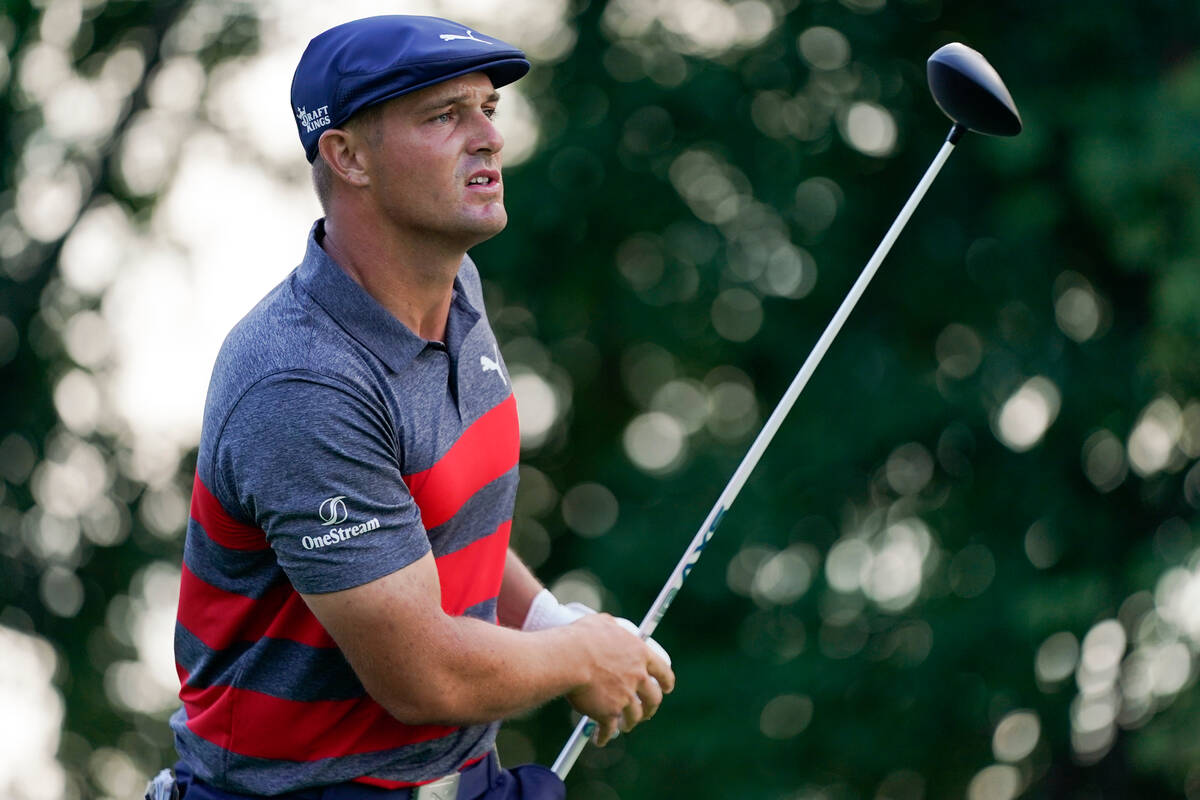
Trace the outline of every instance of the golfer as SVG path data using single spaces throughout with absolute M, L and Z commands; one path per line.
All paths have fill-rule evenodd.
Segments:
M 499 721 L 561 695 L 599 723 L 599 743 L 652 717 L 675 680 L 664 654 L 606 615 L 560 605 L 508 548 L 519 458 L 518 418 L 508 373 L 485 314 L 479 275 L 466 251 L 506 227 L 501 164 L 503 140 L 493 123 L 501 88 L 530 69 L 521 50 L 446 19 L 384 15 L 343 24 L 314 37 L 301 57 L 291 88 L 291 106 L 325 216 L 312 227 L 302 263 L 231 331 L 217 359 L 207 399 L 186 542 L 175 644 L 183 707 L 170 719 L 179 753 L 176 784 L 188 799 L 264 797 L 340 800 L 563 798 L 566 789 L 554 774 L 536 765 L 502 769 L 493 751 Z

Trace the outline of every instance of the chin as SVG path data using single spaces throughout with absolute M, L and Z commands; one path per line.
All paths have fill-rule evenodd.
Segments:
M 479 241 L 483 241 L 501 232 L 507 225 L 507 213 L 501 208 L 500 213 L 490 215 L 477 221 L 476 225 L 473 226 L 474 232 L 480 236 Z

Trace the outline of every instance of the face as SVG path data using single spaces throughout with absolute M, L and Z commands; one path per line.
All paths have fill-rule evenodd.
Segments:
M 382 108 L 377 130 L 366 137 L 370 191 L 386 219 L 404 236 L 466 249 L 498 233 L 507 223 L 501 178 L 501 154 L 503 138 L 492 123 L 499 97 L 487 75 L 474 72 L 390 101 Z

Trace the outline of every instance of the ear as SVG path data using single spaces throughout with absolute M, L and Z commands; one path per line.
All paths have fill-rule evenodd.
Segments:
M 370 154 L 367 144 L 361 136 L 342 128 L 332 128 L 321 135 L 318 144 L 319 154 L 327 163 L 334 174 L 351 187 L 359 188 L 367 186 L 370 182 L 369 170 Z

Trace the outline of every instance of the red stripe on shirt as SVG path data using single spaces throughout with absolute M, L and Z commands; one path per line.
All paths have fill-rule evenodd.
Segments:
M 519 459 L 519 431 L 517 422 L 515 397 L 511 394 L 504 401 L 490 410 L 468 427 L 440 460 L 432 468 L 403 477 L 421 511 L 423 524 L 428 531 L 448 521 L 476 492 L 514 467 Z
M 285 580 L 272 585 L 259 599 L 223 590 L 204 581 L 194 574 L 185 563 L 182 568 L 178 622 L 212 650 L 221 650 L 238 641 L 254 642 L 265 636 L 293 641 L 315 647 L 335 647 L 334 641 L 316 619 L 302 599 Z
M 448 615 L 457 616 L 473 606 L 498 596 L 503 577 L 512 521 L 506 521 L 500 525 L 496 531 L 452 553 L 446 554 L 436 559 L 442 594 L 442 608 Z
M 251 551 L 265 549 L 269 546 L 264 532 L 259 528 L 240 522 L 227 513 L 219 501 L 208 489 L 201 480 L 197 471 L 194 480 L 190 515 L 204 530 L 212 541 L 226 548 Z
M 267 638 L 284 639 L 318 648 L 336 648 L 336 643 L 313 614 L 301 596 L 288 584 L 289 595 L 262 635 Z
M 184 682 L 180 693 L 188 718 L 187 727 L 198 736 L 226 750 L 247 757 L 296 761 L 312 761 L 387 750 L 444 737 L 457 728 L 437 725 L 409 726 L 399 722 L 368 696 L 347 700 L 305 702 L 283 699 L 255 691 L 227 686 L 191 687 Z

